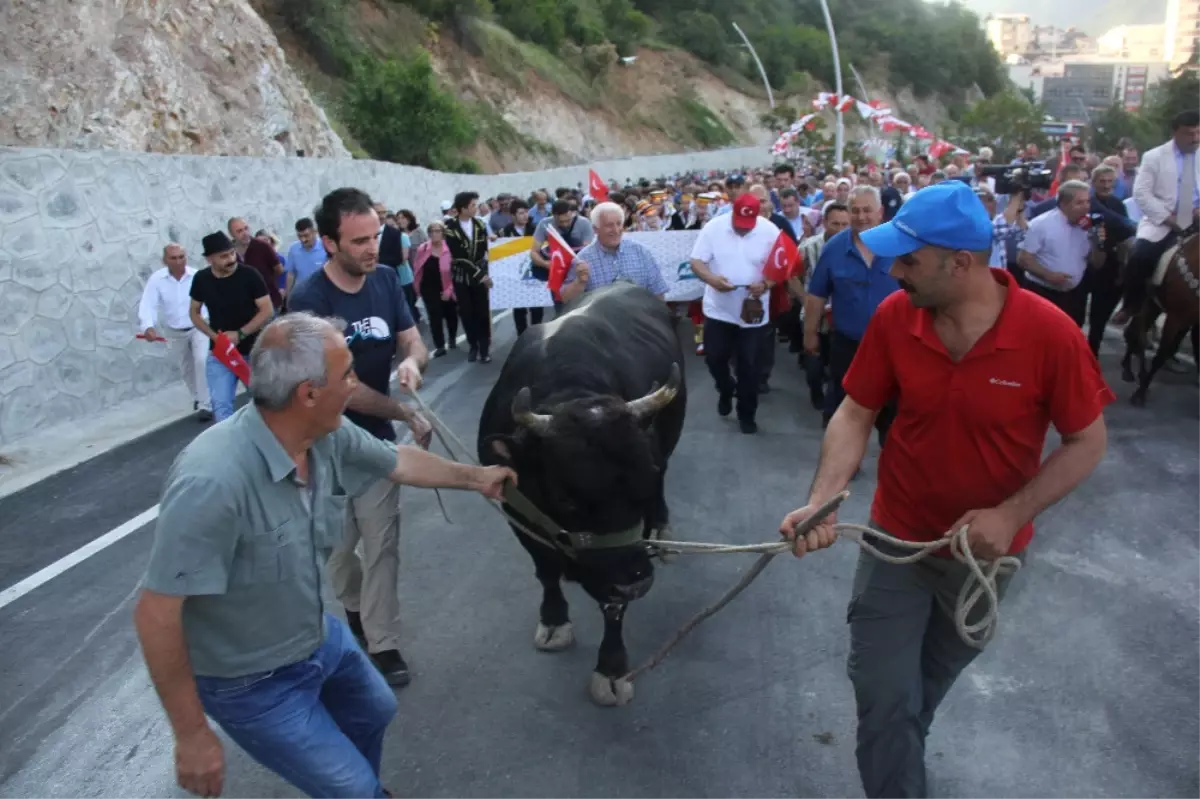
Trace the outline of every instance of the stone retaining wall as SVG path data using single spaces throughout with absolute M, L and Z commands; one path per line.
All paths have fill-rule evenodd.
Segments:
M 0 445 L 17 440 L 44 425 L 82 418 L 126 399 L 143 396 L 180 377 L 163 359 L 165 347 L 135 339 L 137 306 L 147 276 L 161 265 L 161 247 L 171 240 L 185 245 L 192 265 L 201 269 L 200 237 L 224 227 L 229 216 L 245 216 L 253 229 L 270 228 L 290 244 L 295 220 L 310 214 L 322 195 L 340 186 L 360 187 L 393 209 L 411 208 L 424 224 L 458 191 L 471 189 L 484 196 L 587 183 L 587 166 L 502 175 L 451 175 L 408 166 L 362 160 L 172 156 L 136 153 L 0 148 Z M 759 166 L 770 161 L 765 147 L 633 158 L 590 165 L 605 179 L 650 178 L 684 171 Z

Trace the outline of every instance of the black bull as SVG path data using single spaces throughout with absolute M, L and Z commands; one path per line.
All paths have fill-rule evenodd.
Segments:
M 606 626 L 591 684 L 592 699 L 603 704 L 622 704 L 631 697 L 632 686 L 615 681 L 630 670 L 621 627 L 627 603 L 647 593 L 655 570 L 643 539 L 655 533 L 665 538 L 669 516 L 664 494 L 665 468 L 683 430 L 687 390 L 682 379 L 683 353 L 671 313 L 663 302 L 641 287 L 618 284 L 584 294 L 551 323 L 528 328 L 516 342 L 482 410 L 477 449 L 482 463 L 510 465 L 517 472 L 520 492 L 564 531 L 590 533 L 599 539 L 642 532 L 629 547 L 578 549 L 573 558 L 517 534 L 534 561 L 536 576 L 544 590 L 534 644 L 545 652 L 566 649 L 574 640 L 561 580 L 575 581 L 601 605 Z M 507 510 L 536 529 L 538 525 L 509 506 Z M 670 382 L 673 369 L 680 378 L 677 384 Z

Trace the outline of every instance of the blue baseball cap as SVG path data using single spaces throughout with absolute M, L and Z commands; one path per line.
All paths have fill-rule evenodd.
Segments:
M 953 250 L 982 251 L 991 249 L 993 238 L 993 223 L 980 199 L 966 183 L 954 179 L 918 191 L 909 198 L 891 221 L 860 233 L 861 242 L 874 254 L 883 257 L 897 257 L 911 253 L 925 246 L 935 246 Z

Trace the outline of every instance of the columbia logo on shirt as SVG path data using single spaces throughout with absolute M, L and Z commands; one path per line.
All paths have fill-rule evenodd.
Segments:
M 989 383 L 995 385 L 1008 387 L 1019 388 L 1023 385 L 1020 382 L 1005 380 L 993 377 L 989 379 Z

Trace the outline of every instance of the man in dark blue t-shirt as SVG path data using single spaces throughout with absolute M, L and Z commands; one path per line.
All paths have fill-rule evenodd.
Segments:
M 401 358 L 395 372 L 402 391 L 419 389 L 430 356 L 414 323 L 395 270 L 377 267 L 380 222 L 368 195 L 356 189 L 338 189 L 324 198 L 314 217 L 329 259 L 322 268 L 296 286 L 289 298 L 289 309 L 344 319 L 346 340 L 352 354 L 359 383 L 344 412 L 348 419 L 381 439 L 395 440 L 393 420 L 408 423 L 418 444 L 428 446 L 432 431 L 426 419 L 388 394 L 394 358 Z M 390 684 L 400 686 L 409 682 L 409 670 L 399 651 L 398 549 L 400 526 L 398 485 L 384 479 L 348 503 L 343 541 L 330 556 L 328 568 L 334 591 L 346 610 L 348 623 Z M 354 549 L 361 539 L 364 548 L 361 563 Z

